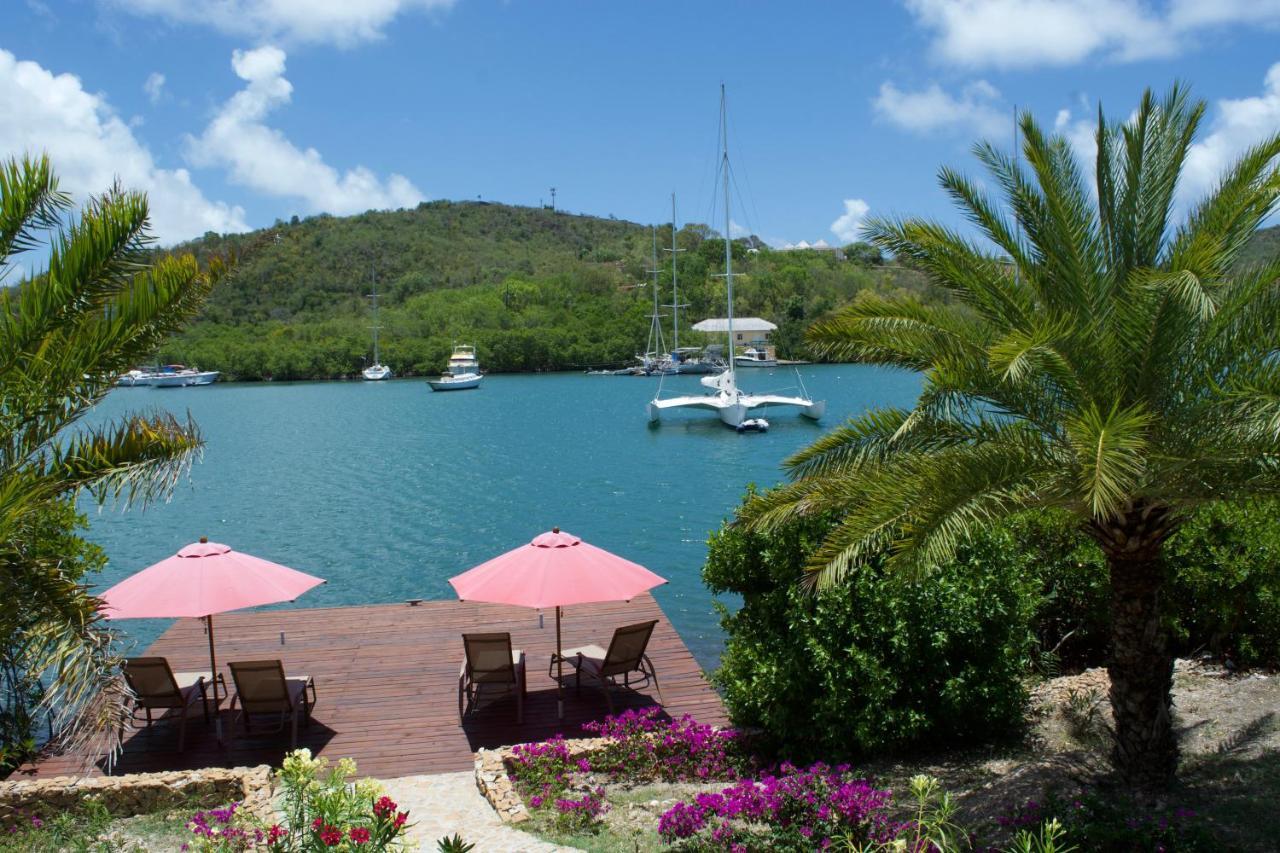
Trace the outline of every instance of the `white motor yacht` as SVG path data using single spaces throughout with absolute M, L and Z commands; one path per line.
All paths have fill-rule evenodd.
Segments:
M 475 352 L 475 347 L 470 345 L 455 345 L 449 361 L 446 373 L 436 380 L 428 380 L 428 384 L 435 391 L 465 390 L 479 387 L 483 378 Z

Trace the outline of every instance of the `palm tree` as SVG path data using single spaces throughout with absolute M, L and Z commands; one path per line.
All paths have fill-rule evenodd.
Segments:
M 146 358 L 195 314 L 223 267 L 218 262 L 202 271 L 191 256 L 151 256 L 146 196 L 116 187 L 90 200 L 73 214 L 70 197 L 62 191 L 46 156 L 0 162 L 0 276 L 14 274 L 24 262 L 44 267 L 0 288 L 0 601 L 0 635 L 19 647 L 27 670 L 46 676 L 46 706 L 72 745 L 84 745 L 96 735 L 118 733 L 123 689 L 97 601 L 54 559 L 35 550 L 29 533 L 50 505 L 88 489 L 101 501 L 110 497 L 142 503 L 166 494 L 202 446 L 196 426 L 161 413 L 130 416 L 99 429 L 76 424 L 81 415 L 105 396 L 118 375 Z
M 1069 509 L 1106 554 L 1111 582 L 1111 700 L 1115 721 L 1114 760 L 1129 780 L 1151 789 L 1173 779 L 1178 753 L 1170 722 L 1172 661 L 1161 625 L 1162 545 L 1196 504 L 1280 493 L 1280 258 L 1253 269 L 1237 269 L 1237 255 L 1280 198 L 1280 134 L 1245 152 L 1208 195 L 1175 226 L 1176 188 L 1205 107 L 1177 85 L 1160 101 L 1148 90 L 1131 120 L 1113 124 L 1099 111 L 1092 188 L 1067 140 L 1046 134 L 1028 113 L 1019 117 L 1025 164 L 985 143 L 974 148 L 1003 196 L 1003 208 L 976 183 L 943 168 L 939 182 L 990 245 L 979 243 L 943 226 L 918 219 L 876 220 L 867 229 L 873 243 L 923 270 L 947 298 L 947 305 L 925 305 L 908 298 L 866 298 L 809 331 L 809 346 L 825 356 L 920 371 L 924 388 L 913 409 L 873 409 L 815 442 L 786 462 L 793 482 L 757 500 L 743 511 L 744 524 L 768 530 L 795 516 L 835 510 L 840 519 L 811 558 L 809 580 L 835 584 L 874 554 L 887 553 L 891 567 L 924 571 L 950 557 L 959 541 L 979 527 L 1027 508 L 1051 506 Z

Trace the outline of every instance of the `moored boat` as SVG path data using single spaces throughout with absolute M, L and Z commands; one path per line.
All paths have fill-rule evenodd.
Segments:
M 470 345 L 455 345 L 445 372 L 439 379 L 427 381 L 433 391 L 464 390 L 478 388 L 483 377 L 475 352 L 475 347 Z
M 778 366 L 778 360 L 766 349 L 752 347 L 735 356 L 735 362 L 738 366 L 772 368 Z
M 221 374 L 217 371 L 202 371 L 177 364 L 163 366 L 149 376 L 148 384 L 152 387 L 159 388 L 165 388 L 210 385 L 214 383 Z
M 379 349 L 378 300 L 376 274 L 372 281 L 372 291 L 369 295 L 372 301 L 372 322 L 373 364 L 366 366 L 362 371 L 363 379 L 369 381 L 380 381 L 392 378 L 393 372 L 390 367 L 381 363 Z

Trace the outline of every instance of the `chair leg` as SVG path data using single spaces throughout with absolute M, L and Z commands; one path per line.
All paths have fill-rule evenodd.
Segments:
M 523 723 L 523 690 L 519 688 L 516 692 L 517 716 L 517 724 L 519 725 Z
M 298 710 L 296 704 L 292 707 L 291 716 L 291 749 L 297 749 L 298 722 Z
M 465 682 L 464 678 L 460 677 L 458 683 L 457 699 L 459 720 L 460 726 L 464 720 L 464 704 Z
M 183 707 L 180 711 L 178 739 L 178 753 L 183 752 L 185 747 L 185 732 L 187 720 L 187 713 L 188 707 Z
M 643 655 L 643 662 L 647 668 L 644 673 L 647 677 L 652 679 L 656 691 L 661 705 L 665 705 L 665 701 L 662 694 L 656 669 L 647 655 Z

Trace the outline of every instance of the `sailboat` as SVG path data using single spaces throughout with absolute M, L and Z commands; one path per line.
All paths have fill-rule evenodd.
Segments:
M 721 360 L 716 356 L 713 348 L 686 347 L 682 348 L 679 344 L 679 309 L 689 307 L 689 303 L 679 303 L 677 254 L 682 250 L 677 248 L 676 238 L 677 232 L 676 197 L 672 192 L 672 247 L 669 251 L 672 256 L 672 285 L 673 301 L 670 306 L 673 311 L 673 345 L 669 358 L 669 367 L 665 372 L 669 374 L 706 374 L 718 372 L 723 366 Z
M 640 371 L 647 375 L 651 375 L 665 369 L 666 363 L 666 349 L 661 320 L 664 315 L 659 314 L 658 289 L 660 271 L 657 264 L 657 230 L 655 225 L 652 230 L 653 242 L 653 252 L 652 267 L 649 271 L 653 277 L 652 286 L 653 312 L 650 316 L 651 322 L 645 353 L 637 357 L 640 363 Z
M 370 296 L 372 303 L 372 316 L 373 320 L 372 335 L 374 363 L 364 368 L 362 374 L 364 379 L 370 381 L 386 380 L 393 376 L 392 368 L 382 364 L 380 360 L 378 332 L 379 332 L 378 317 L 378 298 L 376 284 L 376 274 L 372 278 L 372 292 Z
M 768 406 L 798 406 L 801 415 L 817 420 L 825 413 L 825 401 L 814 401 L 805 396 L 789 396 L 774 394 L 752 394 L 738 388 L 733 353 L 734 332 L 733 327 L 734 306 L 730 214 L 730 180 L 727 135 L 727 111 L 725 89 L 721 84 L 721 125 L 723 148 L 721 167 L 723 176 L 725 238 L 725 273 L 727 296 L 727 325 L 730 356 L 727 369 L 720 374 L 701 377 L 700 383 L 711 392 L 699 395 L 688 395 L 663 399 L 657 396 L 646 406 L 650 423 L 658 422 L 664 411 L 689 407 L 714 411 L 723 423 L 740 431 L 768 429 L 765 419 L 748 417 L 750 412 Z

